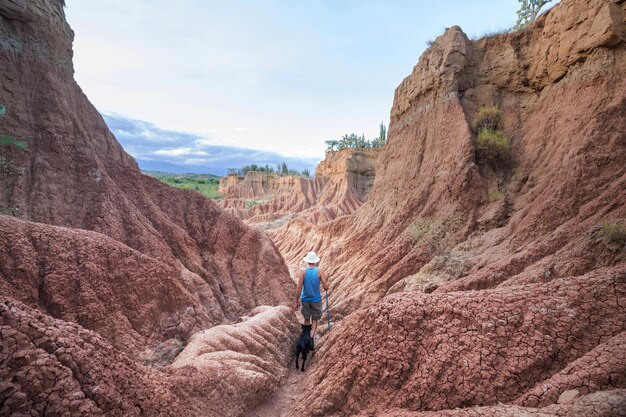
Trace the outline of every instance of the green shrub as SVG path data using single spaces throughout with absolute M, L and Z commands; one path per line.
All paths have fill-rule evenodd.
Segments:
M 375 138 L 371 140 L 367 140 L 363 134 L 360 136 L 354 133 L 346 134 L 339 140 L 328 140 L 324 142 L 327 144 L 326 152 L 332 152 L 349 148 L 383 148 L 387 142 L 387 128 L 383 122 L 381 122 L 379 128 L 379 137 Z
M 527 27 L 535 21 L 542 7 L 551 2 L 553 0 L 518 0 L 520 7 L 517 12 L 518 19 L 514 27 L 517 30 L 522 29 Z
M 501 192 L 499 190 L 495 189 L 496 190 L 491 190 L 488 194 L 488 202 L 495 202 L 501 200 L 503 196 Z
M 0 135 L 0 145 L 14 145 L 19 148 L 24 149 L 28 146 L 27 142 L 18 140 L 13 137 L 14 136 L 6 135 Z
M 255 199 L 254 199 L 247 202 L 246 203 L 246 208 L 250 209 L 251 208 L 252 208 L 258 204 L 258 201 Z
M 502 111 L 498 107 L 492 106 L 482 106 L 479 110 L 473 122 L 472 126 L 474 131 L 478 133 L 486 129 L 493 131 L 499 131 L 504 128 L 503 123 L 503 118 Z
M 601 225 L 600 230 L 602 235 L 609 243 L 613 243 L 621 245 L 626 245 L 626 224 L 622 221 L 617 221 L 615 222 L 606 222 Z
M 508 165 L 510 161 L 510 145 L 509 140 L 505 134 L 501 131 L 495 131 L 488 129 L 483 129 L 478 134 L 475 145 L 477 158 L 479 163 L 485 163 L 493 165 L 503 164 Z

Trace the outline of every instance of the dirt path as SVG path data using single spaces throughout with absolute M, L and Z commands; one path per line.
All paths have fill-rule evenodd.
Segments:
M 285 377 L 276 393 L 264 403 L 247 413 L 245 417 L 285 417 L 293 407 L 303 388 L 309 371 L 309 367 L 315 361 L 315 357 L 311 363 L 307 358 L 305 373 L 295 369 L 295 360 L 290 361 L 288 375 Z

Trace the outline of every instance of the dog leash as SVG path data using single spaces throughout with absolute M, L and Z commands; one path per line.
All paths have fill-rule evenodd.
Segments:
M 328 321 L 328 331 L 330 332 L 331 329 L 330 314 L 329 304 L 328 291 L 326 291 L 326 302 L 327 308 L 326 306 Z

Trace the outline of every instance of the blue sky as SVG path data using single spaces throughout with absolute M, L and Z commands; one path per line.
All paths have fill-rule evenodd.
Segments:
M 224 160 L 232 164 L 261 163 L 269 158 L 282 158 L 296 167 L 313 167 L 324 155 L 324 140 L 340 138 L 344 133 L 363 133 L 369 138 L 376 137 L 381 120 L 387 124 L 395 88 L 411 71 L 428 41 L 441 34 L 445 28 L 458 23 L 470 37 L 512 26 L 516 21 L 517 0 L 485 0 L 469 2 L 460 0 L 416 1 L 321 0 L 317 1 L 271 0 L 167 0 L 67 0 L 66 15 L 75 32 L 74 51 L 75 78 L 127 150 L 140 161 L 162 161 L 199 171 L 224 174 Z M 230 148 L 234 157 L 226 157 Z

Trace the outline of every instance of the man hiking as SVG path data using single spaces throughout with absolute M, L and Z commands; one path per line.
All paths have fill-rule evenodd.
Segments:
M 303 260 L 307 265 L 299 271 L 298 278 L 297 298 L 295 308 L 297 310 L 299 300 L 301 303 L 301 312 L 304 318 L 306 324 L 309 321 L 312 325 L 312 340 L 314 340 L 317 325 L 322 315 L 322 299 L 320 291 L 320 280 L 326 292 L 328 289 L 328 280 L 326 274 L 317 265 L 321 259 L 314 252 L 309 252 Z

